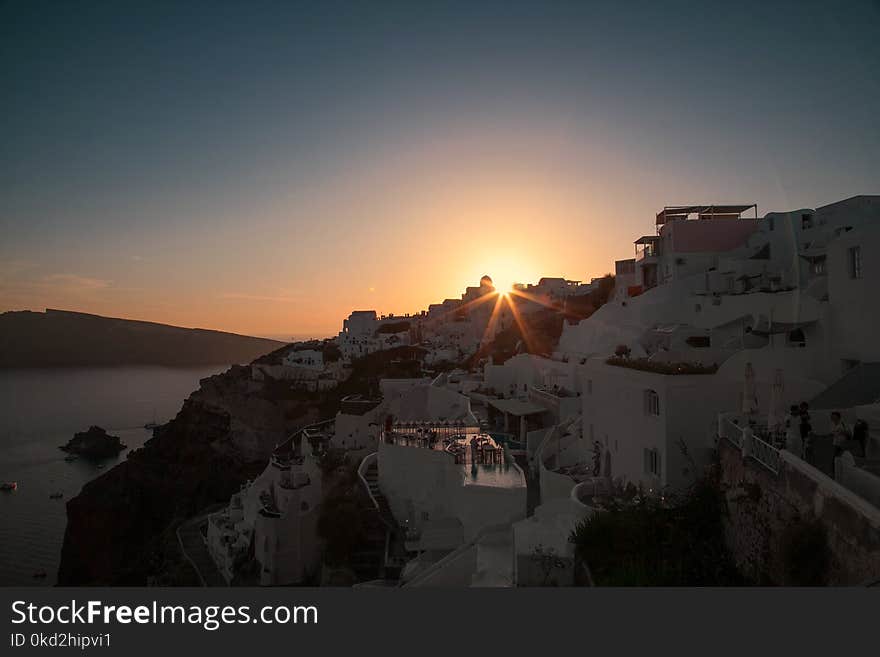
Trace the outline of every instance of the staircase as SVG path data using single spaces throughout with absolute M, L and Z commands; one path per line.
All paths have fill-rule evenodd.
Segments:
M 387 499 L 381 491 L 378 482 L 378 462 L 376 458 L 372 458 L 366 465 L 362 473 L 362 478 L 366 485 L 368 492 L 376 507 L 382 520 L 390 531 L 397 531 L 397 524 L 394 518 L 389 505 Z M 371 457 L 367 456 L 365 461 Z
M 358 470 L 358 474 L 386 530 L 385 537 L 383 566 L 380 571 L 380 575 L 383 579 L 391 581 L 398 579 L 403 566 L 411 556 L 407 554 L 405 547 L 405 534 L 398 525 L 393 515 L 387 499 L 379 488 L 378 453 L 373 453 L 364 458 Z

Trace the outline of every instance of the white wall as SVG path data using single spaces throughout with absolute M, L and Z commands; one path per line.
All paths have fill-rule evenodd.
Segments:
M 524 478 L 522 486 L 511 488 L 463 484 L 463 469 L 445 452 L 415 447 L 409 447 L 380 443 L 378 457 L 380 488 L 387 499 L 395 517 L 400 522 L 410 520 L 418 528 L 426 513 L 429 519 L 456 518 L 462 522 L 465 541 L 470 540 L 485 526 L 514 521 L 526 515 L 526 490 Z
M 880 341 L 877 330 L 880 325 L 880 308 L 870 300 L 876 299 L 880 282 L 880 225 L 875 224 L 844 233 L 829 245 L 827 260 L 829 302 L 831 306 L 830 321 L 834 350 L 833 357 L 837 360 L 844 358 L 872 362 L 880 361 Z M 849 248 L 860 246 L 862 278 L 858 279 L 849 278 Z
M 679 487 L 691 482 L 694 472 L 684 473 L 685 463 L 678 442 L 683 440 L 700 467 L 706 463 L 717 413 L 735 407 L 738 402 L 737 384 L 714 375 L 663 375 L 608 365 L 599 358 L 588 361 L 584 376 L 592 379 L 592 393 L 584 391 L 582 429 L 587 442 L 598 441 L 603 447 L 603 475 L 606 451 L 611 453 L 612 477 L 650 488 L 661 486 Z M 645 471 L 644 451 L 655 448 L 660 456 L 660 472 L 658 478 Z M 645 408 L 645 390 L 654 390 L 659 398 L 660 415 L 647 415 Z

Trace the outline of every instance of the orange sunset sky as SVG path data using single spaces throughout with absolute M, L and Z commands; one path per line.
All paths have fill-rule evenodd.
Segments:
M 633 240 L 654 230 L 654 215 L 665 205 L 700 203 L 758 203 L 760 213 L 812 207 L 875 190 L 880 161 L 877 7 L 855 2 L 844 11 L 832 3 L 758 4 L 747 11 L 727 2 L 704 12 L 685 4 L 647 3 L 637 11 L 614 4 L 486 2 L 421 6 L 417 3 L 346 6 L 244 3 L 206 12 L 189 2 L 170 7 L 56 6 L 49 15 L 26 3 L 0 20 L 0 78 L 5 96 L 0 135 L 0 311 L 51 307 L 257 335 L 332 336 L 353 308 L 406 314 L 459 294 L 487 273 L 501 286 L 553 276 L 584 280 L 613 271 L 613 260 L 633 256 Z M 718 38 L 718 25 L 737 38 Z

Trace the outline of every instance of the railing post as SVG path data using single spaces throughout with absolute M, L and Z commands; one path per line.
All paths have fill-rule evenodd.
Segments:
M 742 457 L 745 461 L 751 454 L 752 448 L 753 433 L 751 427 L 745 427 L 742 432 L 742 446 L 741 444 Z

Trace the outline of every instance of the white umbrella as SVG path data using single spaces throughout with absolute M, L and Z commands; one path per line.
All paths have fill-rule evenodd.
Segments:
M 745 374 L 742 404 L 742 413 L 747 416 L 751 416 L 755 414 L 758 409 L 755 377 L 755 373 L 751 362 L 747 362 L 745 369 Z
M 772 432 L 777 432 L 781 431 L 784 421 L 785 413 L 783 405 L 784 381 L 782 369 L 776 369 L 770 391 L 770 400 L 768 410 L 768 429 Z

